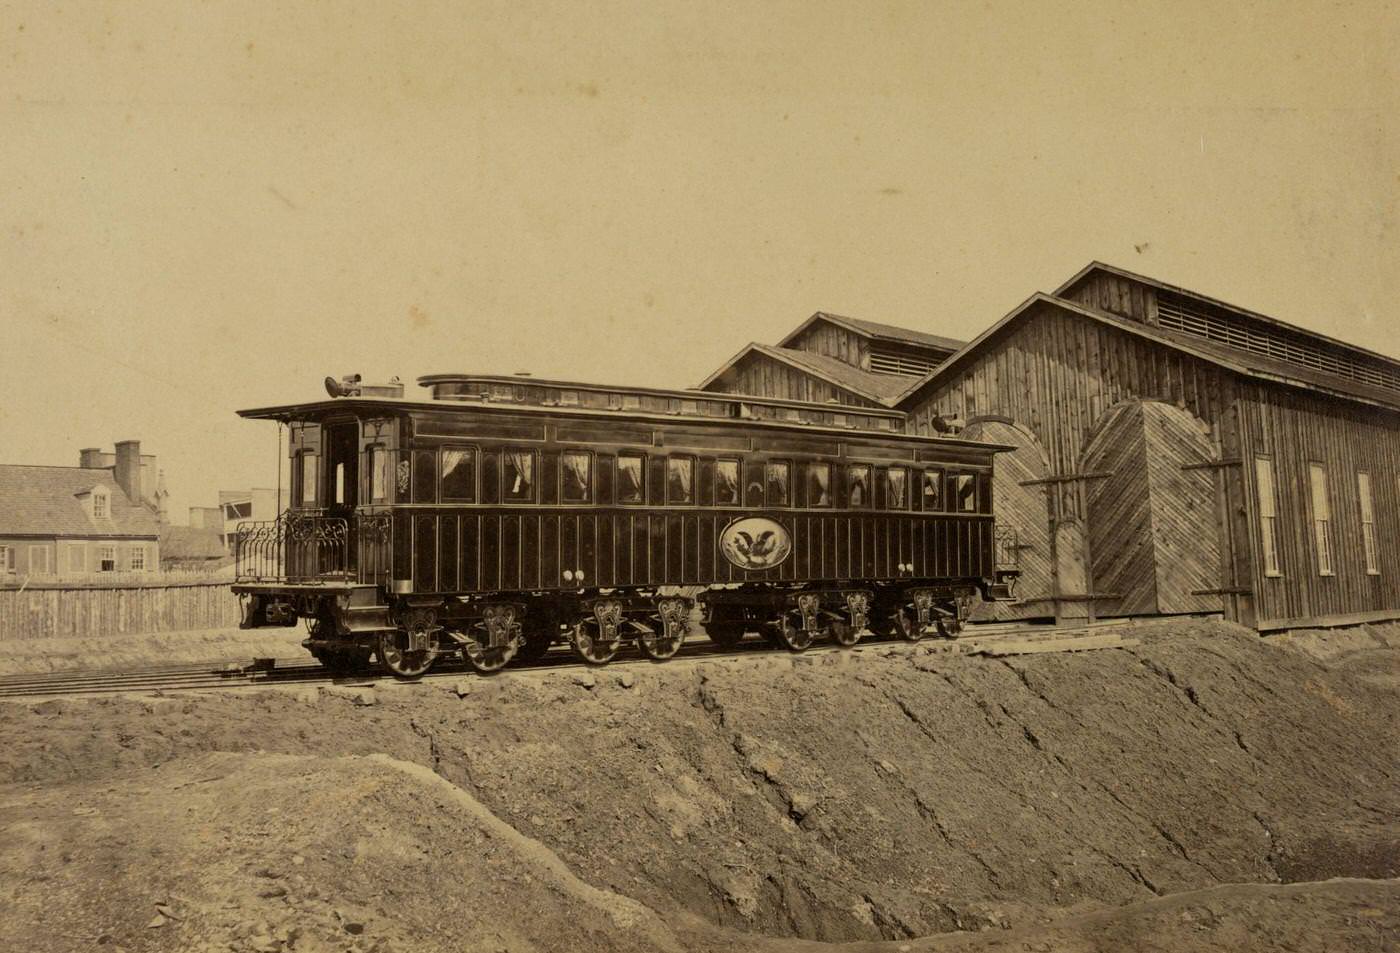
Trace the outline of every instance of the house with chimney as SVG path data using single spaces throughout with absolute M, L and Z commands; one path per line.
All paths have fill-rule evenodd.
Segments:
M 110 454 L 94 447 L 81 450 L 77 467 L 30 465 L 0 465 L 0 584 L 20 579 L 84 575 L 107 572 L 150 572 L 160 566 L 159 540 L 167 495 L 155 456 L 141 454 L 139 440 L 118 441 Z

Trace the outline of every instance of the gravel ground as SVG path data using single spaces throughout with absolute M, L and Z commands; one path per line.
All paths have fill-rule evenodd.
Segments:
M 830 942 L 891 949 L 1064 950 L 1384 949 L 1396 940 L 1400 845 L 1395 645 L 1385 630 L 1356 645 L 1270 640 L 1220 622 L 1134 624 L 1134 648 L 995 659 L 933 653 L 748 659 L 620 670 L 535 672 L 418 686 L 284 690 L 9 703 L 0 726 L 0 889 L 9 941 L 18 949 L 296 950 L 813 949 Z

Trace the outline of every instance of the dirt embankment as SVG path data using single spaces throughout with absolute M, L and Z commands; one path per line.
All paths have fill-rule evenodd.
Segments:
M 484 950 L 808 948 L 798 940 L 893 941 L 919 949 L 1111 949 L 1129 934 L 1165 938 L 1159 949 L 1251 949 L 1236 933 L 1262 916 L 1281 943 L 1345 934 L 1351 949 L 1383 949 L 1399 925 L 1396 884 L 1343 882 L 1306 887 L 1222 886 L 1398 876 L 1400 852 L 1395 649 L 1378 645 L 1359 673 L 1347 653 L 1318 659 L 1224 624 L 1138 625 L 1137 648 L 995 659 L 917 653 L 713 662 L 596 673 L 554 672 L 472 680 L 464 698 L 438 684 L 372 692 L 267 691 L 155 700 L 58 701 L 7 708 L 0 737 L 0 891 L 18 915 L 8 918 L 27 949 L 86 949 L 100 940 L 132 949 L 480 949 Z M 910 942 L 908 938 L 987 928 L 989 933 Z

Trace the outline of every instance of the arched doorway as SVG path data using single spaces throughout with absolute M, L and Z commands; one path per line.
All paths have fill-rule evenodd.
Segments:
M 1016 530 L 1021 574 L 1015 589 L 1015 598 L 1010 601 L 978 605 L 970 615 L 973 621 L 1011 620 L 1053 615 L 1051 557 L 1045 484 L 1041 483 L 1049 473 L 1048 461 L 1039 441 L 1028 429 L 1005 418 L 988 416 L 970 420 L 961 433 L 964 438 L 1014 446 L 1014 450 L 996 455 L 993 484 L 993 498 L 998 528 L 1007 527 Z
M 1211 465 L 1218 459 L 1205 425 L 1186 410 L 1156 401 L 1129 401 L 1108 409 L 1083 451 L 1080 470 L 1086 474 L 1103 474 L 1087 482 L 1088 556 L 1095 611 L 1097 615 L 1139 615 L 1213 612 L 1222 610 L 1218 593 L 1220 566 L 1220 535 Z

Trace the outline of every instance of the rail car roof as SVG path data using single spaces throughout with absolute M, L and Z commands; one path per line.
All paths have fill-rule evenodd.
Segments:
M 286 421 L 324 416 L 351 408 L 383 412 L 469 412 L 652 422 L 662 424 L 709 425 L 796 433 L 926 444 L 933 443 L 1001 452 L 1012 450 L 1011 446 L 951 436 L 930 437 L 889 429 L 809 423 L 803 421 L 632 409 L 551 405 L 465 396 L 440 397 L 425 399 L 348 396 L 238 410 L 242 418 Z M 529 377 L 447 374 L 426 376 L 418 380 L 425 386 L 450 383 L 495 383 L 663 396 L 706 402 L 791 408 L 844 416 L 863 416 L 887 419 L 896 427 L 906 420 L 904 413 L 881 409 L 689 391 L 679 391 L 586 384 Z

